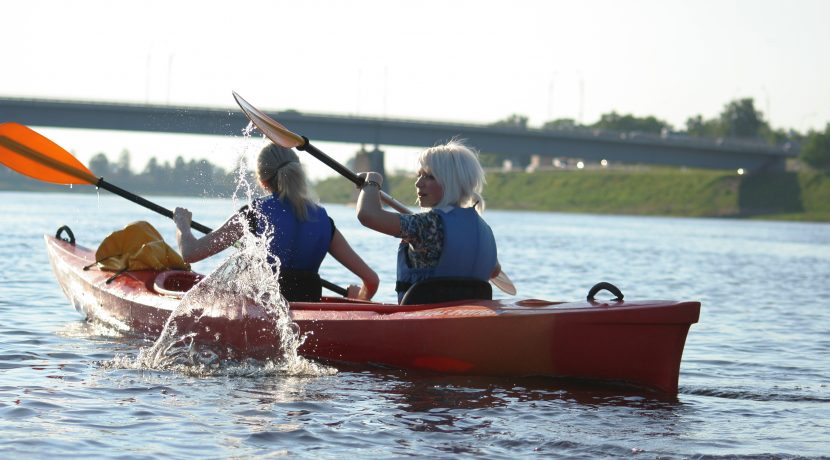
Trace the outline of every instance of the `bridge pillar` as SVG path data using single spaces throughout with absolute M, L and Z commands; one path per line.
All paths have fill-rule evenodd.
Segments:
M 772 158 L 765 162 L 760 166 L 752 172 L 763 172 L 767 173 L 784 172 L 787 170 L 786 163 L 786 159 L 783 157 L 779 157 L 775 158 Z
M 360 150 L 356 152 L 353 162 L 353 168 L 355 172 L 367 172 L 371 171 L 381 173 L 385 179 L 386 178 L 385 167 L 385 152 L 379 149 L 377 145 L 376 145 L 373 151 L 367 151 L 363 145 Z M 382 189 L 388 192 L 388 185 L 386 181 L 383 182 Z M 354 196 L 355 202 L 357 197 L 357 191 L 355 191 Z
M 365 172 L 372 171 L 381 173 L 385 177 L 385 153 L 376 146 L 373 151 L 368 151 L 363 147 L 355 153 L 354 164 L 355 172 Z

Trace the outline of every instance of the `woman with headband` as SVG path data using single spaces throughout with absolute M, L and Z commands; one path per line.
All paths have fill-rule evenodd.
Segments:
M 269 143 L 259 154 L 257 162 L 257 178 L 261 187 L 271 195 L 257 199 L 230 218 L 218 229 L 198 239 L 190 231 L 192 213 L 184 208 L 175 208 L 174 219 L 177 229 L 177 239 L 180 251 L 187 262 L 195 262 L 216 254 L 232 245 L 242 237 L 246 227 L 257 236 L 265 235 L 269 238 L 268 259 L 273 266 L 279 258 L 281 294 L 289 301 L 320 301 L 322 286 L 318 271 L 327 252 L 362 280 L 362 286 L 349 286 L 346 297 L 370 300 L 380 284 L 378 276 L 351 247 L 322 207 L 311 200 L 306 176 L 294 150 Z

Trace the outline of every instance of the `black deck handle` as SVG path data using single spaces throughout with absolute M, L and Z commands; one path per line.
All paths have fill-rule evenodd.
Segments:
M 70 228 L 66 225 L 62 225 L 57 231 L 55 237 L 64 241 L 65 241 L 74 246 L 76 242 L 74 234 Z M 68 238 L 61 237 L 61 233 L 65 231 Z
M 595 300 L 595 296 L 598 292 L 602 290 L 606 290 L 617 297 L 611 300 L 619 302 L 623 300 L 624 296 L 618 288 L 612 284 L 607 282 L 599 282 L 592 287 L 589 291 L 586 299 L 590 302 Z

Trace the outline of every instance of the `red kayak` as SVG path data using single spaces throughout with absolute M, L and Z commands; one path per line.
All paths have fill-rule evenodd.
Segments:
M 688 301 L 589 301 L 568 303 L 529 299 L 459 301 L 422 305 L 404 305 L 363 302 L 339 298 L 324 298 L 320 303 L 291 303 L 290 314 L 302 333 L 311 332 L 298 350 L 302 356 L 327 362 L 390 367 L 414 371 L 491 376 L 546 376 L 621 382 L 673 395 L 677 394 L 680 363 L 689 327 L 699 319 L 700 302 Z M 125 332 L 157 337 L 184 293 L 201 279 L 202 274 L 180 271 L 134 271 L 117 276 L 94 267 L 94 251 L 46 234 L 45 240 L 52 268 L 63 291 L 76 309 L 90 320 L 102 322 Z M 201 340 L 219 341 L 237 357 L 264 359 L 281 356 L 276 328 L 268 315 L 253 308 L 250 314 L 233 318 L 217 316 L 200 317 Z

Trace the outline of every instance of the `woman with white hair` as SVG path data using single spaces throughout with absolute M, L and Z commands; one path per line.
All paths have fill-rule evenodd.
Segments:
M 429 211 L 415 214 L 401 214 L 383 209 L 380 199 L 383 176 L 376 172 L 360 173 L 365 180 L 358 197 L 357 214 L 359 220 L 364 226 L 401 239 L 398 253 L 396 290 L 400 302 L 408 289 L 414 284 L 425 280 L 439 278 L 465 278 L 486 282 L 500 272 L 495 241 L 492 231 L 480 215 L 485 206 L 481 193 L 485 182 L 484 172 L 479 162 L 477 153 L 459 140 L 454 139 L 447 143 L 426 149 L 419 155 L 419 168 L 415 184 L 419 206 Z
M 351 247 L 322 207 L 311 200 L 306 176 L 295 151 L 270 143 L 259 153 L 257 163 L 257 178 L 261 186 L 269 195 L 258 198 L 230 218 L 218 229 L 198 239 L 190 231 L 191 212 L 184 208 L 176 208 L 174 212 L 178 244 L 183 257 L 188 262 L 198 261 L 218 253 L 232 245 L 242 237 L 246 227 L 256 235 L 267 235 L 270 239 L 268 259 L 272 266 L 278 258 L 280 262 L 280 291 L 287 301 L 320 301 L 322 285 L 318 270 L 327 252 L 362 280 L 362 286 L 351 285 L 347 290 L 347 297 L 370 300 L 379 286 L 378 276 Z

